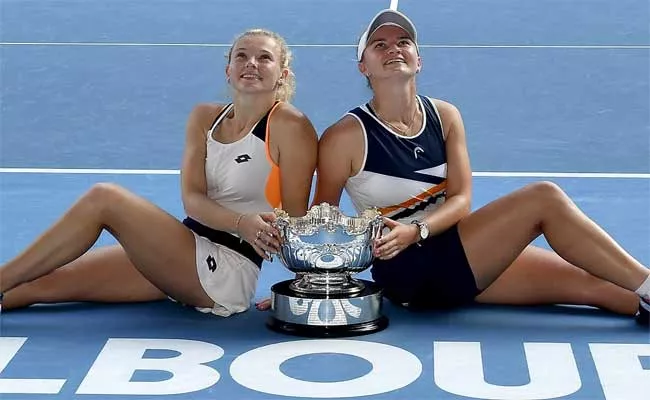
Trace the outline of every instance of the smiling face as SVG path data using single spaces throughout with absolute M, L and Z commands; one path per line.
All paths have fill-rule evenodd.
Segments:
M 418 72 L 421 67 L 421 60 L 418 54 L 417 47 L 406 31 L 399 27 L 392 25 L 385 25 L 376 30 L 368 40 L 362 59 L 359 63 L 359 71 L 370 79 L 371 83 L 377 80 L 395 78 L 393 77 L 411 78 Z
M 282 44 L 271 36 L 264 34 L 252 34 L 248 33 L 241 36 L 234 44 L 229 55 L 229 61 L 225 71 L 232 88 L 236 93 L 249 94 L 275 93 L 285 84 L 285 80 L 289 72 L 287 54 L 283 50 Z

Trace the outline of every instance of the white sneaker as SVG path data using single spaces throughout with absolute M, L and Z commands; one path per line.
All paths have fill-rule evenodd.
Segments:
M 642 325 L 650 325 L 650 300 L 643 297 L 641 297 L 639 301 L 639 309 L 635 317 L 637 322 Z

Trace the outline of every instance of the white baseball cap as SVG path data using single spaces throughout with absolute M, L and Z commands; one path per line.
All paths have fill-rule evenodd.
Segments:
M 396 10 L 390 9 L 384 9 L 377 14 L 371 21 L 367 28 L 362 35 L 358 44 L 357 55 L 358 61 L 361 61 L 366 46 L 369 39 L 376 30 L 385 25 L 392 25 L 402 28 L 410 37 L 417 46 L 417 32 L 415 26 L 407 16 Z

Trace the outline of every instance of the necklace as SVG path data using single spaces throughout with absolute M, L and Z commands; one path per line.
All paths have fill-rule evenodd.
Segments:
M 417 115 L 419 108 L 419 104 L 416 100 L 416 106 L 412 116 L 409 123 L 407 124 L 405 129 L 401 129 L 396 126 L 383 118 L 379 114 L 375 105 L 374 98 L 370 100 L 369 105 L 376 117 L 383 123 L 387 125 L 392 129 L 400 134 L 404 136 L 410 136 L 412 129 L 415 125 Z

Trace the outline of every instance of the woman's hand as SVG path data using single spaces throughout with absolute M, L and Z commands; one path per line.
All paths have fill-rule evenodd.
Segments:
M 383 221 L 386 227 L 390 228 L 390 232 L 375 240 L 374 245 L 374 256 L 382 260 L 387 260 L 394 257 L 410 245 L 418 242 L 419 238 L 419 230 L 416 224 L 404 224 L 385 217 L 384 216 Z
M 279 238 L 279 231 L 271 225 L 276 219 L 275 213 L 270 212 L 265 213 L 253 214 L 246 214 L 241 217 L 237 225 L 237 232 L 241 238 L 249 243 L 261 257 L 268 261 L 272 259 L 271 255 L 278 252 L 280 247 Z

